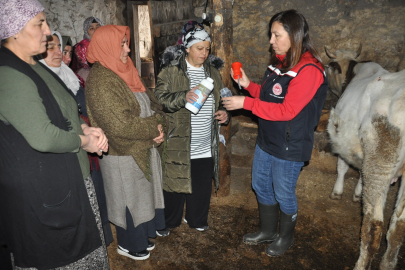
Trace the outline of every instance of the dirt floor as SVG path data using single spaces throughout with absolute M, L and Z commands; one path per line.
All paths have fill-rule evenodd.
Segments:
M 299 212 L 295 235 L 295 243 L 282 257 L 267 257 L 264 252 L 267 244 L 252 246 L 243 244 L 242 238 L 245 233 L 256 231 L 259 227 L 258 213 L 256 199 L 249 185 L 250 173 L 246 170 L 233 169 L 231 177 L 233 184 L 231 195 L 224 197 L 212 197 L 209 220 L 210 229 L 205 232 L 199 232 L 183 223 L 180 227 L 173 229 L 168 237 L 154 239 L 156 247 L 151 253 L 151 257 L 145 261 L 135 261 L 117 254 L 116 250 L 117 245 L 115 240 L 108 249 L 111 268 L 115 270 L 122 269 L 278 269 L 309 269 L 313 270 L 338 269 L 353 269 L 359 254 L 361 215 L 361 204 L 352 202 L 352 197 L 358 174 L 353 170 L 346 176 L 345 191 L 342 200 L 338 201 L 329 199 L 337 173 L 330 169 L 336 167 L 336 160 L 322 152 L 313 154 L 313 159 L 309 165 L 303 168 L 297 184 L 297 193 L 299 205 Z M 390 188 L 385 214 L 385 226 L 386 228 L 394 205 L 396 192 L 398 188 L 398 183 Z M 371 269 L 377 269 L 386 246 L 384 233 L 379 252 L 375 257 Z M 397 269 L 405 269 L 405 252 L 403 247 L 399 253 Z

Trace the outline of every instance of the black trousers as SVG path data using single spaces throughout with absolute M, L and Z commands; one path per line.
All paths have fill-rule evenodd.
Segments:
M 116 226 L 117 239 L 118 245 L 132 252 L 139 252 L 147 249 L 148 245 L 148 238 L 156 238 L 156 230 L 165 229 L 164 216 L 163 209 L 155 209 L 155 217 L 151 220 L 144 223 L 140 224 L 136 227 L 134 225 L 133 219 L 131 214 L 128 208 L 126 208 L 126 217 L 127 229 L 121 228 L 123 227 Z
M 173 228 L 178 227 L 181 223 L 183 213 L 184 203 L 186 203 L 186 211 L 185 218 L 187 221 L 190 228 L 200 228 L 207 225 L 208 214 L 212 189 L 213 169 L 213 159 L 211 158 L 191 159 L 191 172 L 192 194 L 168 192 L 164 191 L 165 211 L 166 228 Z

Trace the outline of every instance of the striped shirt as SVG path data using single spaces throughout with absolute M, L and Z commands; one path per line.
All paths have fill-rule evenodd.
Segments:
M 191 112 L 191 136 L 190 155 L 191 159 L 195 159 L 202 158 L 212 157 L 211 150 L 211 135 L 212 123 L 214 108 L 214 98 L 212 94 L 210 94 L 198 113 L 195 115 Z M 192 66 L 187 61 L 187 71 L 190 82 L 190 89 L 198 85 L 202 80 L 206 78 L 205 75 L 204 67 L 202 66 L 199 68 Z

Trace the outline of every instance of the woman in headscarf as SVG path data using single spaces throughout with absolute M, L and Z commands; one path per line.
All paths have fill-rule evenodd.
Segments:
M 83 40 L 78 43 L 74 46 L 73 52 L 72 67 L 71 65 L 72 70 L 78 74 L 85 82 L 86 80 L 91 68 L 86 58 L 87 50 L 91 39 L 96 30 L 103 25 L 100 19 L 93 17 L 88 17 L 83 24 L 83 32 L 84 30 Z
M 63 54 L 61 51 L 61 46 L 60 40 L 63 40 L 59 32 L 53 30 L 51 36 L 52 40 L 48 41 L 47 50 L 43 55 L 44 59 L 39 61 L 42 63 L 55 73 L 62 80 L 75 96 L 76 100 L 78 104 L 81 118 L 85 121 L 88 126 L 91 126 L 88 120 L 88 118 L 85 101 L 85 90 L 79 85 L 79 80 L 74 73 L 62 60 Z M 91 177 L 96 190 L 97 199 L 98 201 L 103 228 L 106 245 L 108 246 L 113 240 L 112 232 L 108 218 L 106 202 L 102 175 L 99 166 L 99 160 L 97 154 L 88 153 L 90 164 Z
M 61 36 L 62 40 L 61 43 L 62 57 L 62 61 L 68 66 L 69 66 L 72 59 L 72 41 L 70 37 L 71 36 Z
M 166 49 L 163 55 L 162 64 L 163 68 L 158 77 L 155 95 L 169 117 L 168 138 L 166 142 L 166 151 L 167 155 L 164 166 L 164 188 L 166 229 L 158 231 L 158 236 L 168 236 L 171 228 L 178 227 L 181 223 L 184 205 L 186 203 L 186 212 L 184 221 L 191 227 L 199 231 L 205 231 L 209 228 L 208 223 L 208 217 L 212 187 L 212 179 L 215 178 L 215 188 L 219 188 L 219 144 L 218 123 L 225 124 L 229 121 L 230 116 L 221 105 L 220 91 L 224 86 L 219 70 L 223 64 L 222 60 L 209 54 L 211 43 L 208 33 L 197 24 L 193 24 L 187 23 L 184 27 L 189 29 L 183 34 L 182 45 L 172 46 Z M 186 103 L 196 101 L 198 97 L 194 92 L 196 86 L 207 77 L 214 79 L 214 88 L 197 114 L 193 114 L 185 108 Z
M 70 63 L 72 62 L 73 56 L 73 49 L 72 44 L 73 44 L 71 39 L 70 36 L 62 36 L 61 48 L 62 52 L 62 58 L 63 64 L 64 62 L 66 66 L 70 67 Z M 80 77 L 77 73 L 72 70 L 76 76 L 79 79 L 80 85 L 84 90 L 85 84 L 85 83 L 84 79 Z
M 36 0 L 9 0 L 0 2 L 0 37 L 1 41 L 0 58 L 0 213 L 1 225 L 6 242 L 13 254 L 15 269 L 109 269 L 108 261 L 98 207 L 90 174 L 89 163 L 86 152 L 97 152 L 108 151 L 108 144 L 106 136 L 100 128 L 90 128 L 79 118 L 77 103 L 60 78 L 33 57 L 46 51 L 47 35 L 51 34 L 43 11 L 44 7 Z
M 149 251 L 153 249 L 155 244 L 148 239 L 156 237 L 156 230 L 165 228 L 164 217 L 164 210 L 160 156 L 156 147 L 162 143 L 164 139 L 163 127 L 165 123 L 165 115 L 150 90 L 144 86 L 132 61 L 128 56 L 130 35 L 129 27 L 123 26 L 107 25 L 98 29 L 93 37 L 88 50 L 87 58 L 90 63 L 94 63 L 86 84 L 86 95 L 87 109 L 90 121 L 93 126 L 102 128 L 110 139 L 110 149 L 108 155 L 104 155 L 100 162 L 103 175 L 107 201 L 108 215 L 111 222 L 116 226 L 119 254 L 137 260 L 147 259 L 150 255 Z

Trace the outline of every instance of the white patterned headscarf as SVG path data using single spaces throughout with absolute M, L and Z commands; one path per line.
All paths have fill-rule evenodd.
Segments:
M 17 34 L 26 24 L 29 21 L 41 12 L 45 10 L 41 3 L 36 0 L 0 0 L 0 40 L 6 39 L 12 36 Z
M 84 21 L 83 26 L 83 30 L 84 32 L 83 39 L 90 39 L 90 37 L 88 33 L 88 29 L 89 29 L 92 23 L 96 22 L 100 24 L 100 26 L 103 26 L 103 24 L 100 19 L 99 19 L 95 17 L 89 17 Z
M 210 36 L 209 35 L 205 30 L 198 27 L 196 27 L 191 30 L 190 30 L 185 34 L 184 34 L 182 39 L 183 43 L 182 45 L 186 48 L 190 48 L 193 45 L 199 42 L 203 41 L 207 41 L 211 42 Z
M 59 77 L 74 94 L 75 96 L 80 87 L 80 82 L 79 80 L 72 70 L 62 61 L 60 67 L 52 67 L 48 65 L 44 59 L 38 60 L 45 65 L 57 75 L 59 76 Z M 60 43 L 62 44 L 62 39 L 61 34 L 57 31 L 52 31 L 52 35 L 54 35 L 58 37 Z M 63 50 L 63 48 L 60 49 Z

